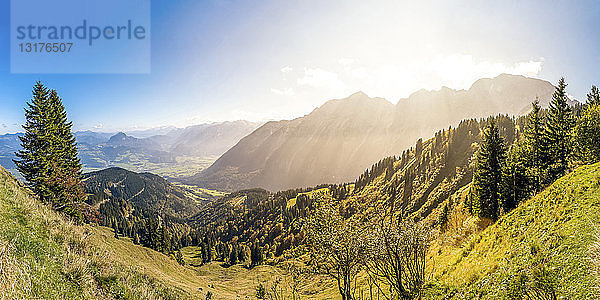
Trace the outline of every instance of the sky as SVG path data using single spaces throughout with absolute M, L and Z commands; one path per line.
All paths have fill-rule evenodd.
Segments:
M 242 119 L 260 121 L 296 118 L 306 114 L 329 99 L 343 98 L 361 89 L 371 97 L 383 97 L 394 103 L 420 89 L 438 89 L 442 86 L 466 90 L 478 78 L 493 77 L 502 73 L 520 74 L 555 82 L 563 76 L 567 79 L 569 94 L 582 101 L 592 85 L 600 83 L 600 1 L 420 1 L 300 1 L 243 1 L 207 0 L 151 1 L 151 65 L 149 74 L 10 74 L 10 1 L 0 1 L 0 134 L 21 131 L 24 104 L 31 98 L 31 87 L 37 79 L 60 93 L 75 130 L 113 131 L 142 129 L 161 126 L 186 126 L 200 123 Z

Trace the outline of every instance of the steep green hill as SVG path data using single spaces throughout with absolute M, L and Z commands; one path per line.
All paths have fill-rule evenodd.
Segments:
M 121 209 L 128 205 L 132 209 L 145 216 L 152 216 L 157 214 L 166 215 L 177 218 L 186 218 L 199 212 L 200 199 L 193 194 L 179 187 L 174 185 L 157 175 L 149 173 L 137 173 L 120 168 L 114 167 L 103 170 L 84 174 L 85 192 L 93 196 L 88 201 L 92 204 L 100 205 L 101 211 L 103 206 L 107 206 L 111 202 L 125 202 L 126 205 L 119 203 L 113 205 Z
M 0 291 L 3 299 L 30 299 L 34 298 L 55 299 L 91 299 L 98 298 L 113 299 L 169 299 L 178 298 L 183 294 L 179 289 L 168 287 L 155 279 L 141 272 L 136 268 L 119 263 L 114 253 L 92 243 L 90 237 L 95 231 L 88 226 L 75 226 L 41 203 L 13 177 L 0 167 Z
M 548 296 L 553 291 L 558 296 L 562 296 L 568 299 L 595 299 L 599 297 L 600 278 L 597 272 L 599 264 L 590 257 L 597 256 L 598 228 L 600 228 L 600 163 L 581 167 L 570 174 L 563 177 L 539 194 L 523 203 L 517 208 L 484 230 L 458 243 L 454 240 L 439 238 L 431 252 L 431 259 L 436 262 L 435 278 L 450 286 L 469 298 L 480 297 L 492 299 L 503 298 L 520 298 L 533 291 Z M 464 218 L 460 225 L 447 231 L 444 237 L 448 237 L 468 227 L 477 220 Z M 454 210 L 459 213 L 460 201 Z

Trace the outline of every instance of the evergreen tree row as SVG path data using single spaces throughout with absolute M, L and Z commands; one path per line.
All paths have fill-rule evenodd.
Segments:
M 523 132 L 515 132 L 517 139 L 512 143 L 507 143 L 501 136 L 495 123 L 491 122 L 484 131 L 482 144 L 478 150 L 472 189 L 472 199 L 468 203 L 468 207 L 471 212 L 493 220 L 516 207 L 518 203 L 533 195 L 580 164 L 588 164 L 600 161 L 600 123 L 599 92 L 594 85 L 583 108 L 569 106 L 565 80 L 560 78 L 547 112 L 543 112 L 537 100 L 532 103 L 532 110 L 525 119 Z

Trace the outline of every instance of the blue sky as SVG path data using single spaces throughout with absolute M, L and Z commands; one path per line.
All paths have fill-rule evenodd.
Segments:
M 291 118 L 303 115 L 329 99 L 343 97 L 361 89 L 371 96 L 380 96 L 394 102 L 421 88 L 437 89 L 444 85 L 453 88 L 468 88 L 476 78 L 494 76 L 503 72 L 527 75 L 555 82 L 563 75 L 567 80 L 569 93 L 582 101 L 592 84 L 600 83 L 600 1 L 432 1 L 416 4 L 411 1 L 201 1 L 151 1 L 151 74 L 10 74 L 10 1 L 2 0 L 0 8 L 0 133 L 20 131 L 25 103 L 29 99 L 33 82 L 40 80 L 59 91 L 77 130 L 117 131 L 170 125 L 183 126 L 205 122 L 239 119 L 262 120 Z

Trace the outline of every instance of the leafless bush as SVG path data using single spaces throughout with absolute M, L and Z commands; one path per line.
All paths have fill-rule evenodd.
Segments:
M 356 299 L 357 276 L 363 267 L 367 256 L 368 249 L 362 224 L 353 218 L 346 219 L 341 216 L 336 208 L 330 204 L 323 204 L 316 209 L 307 219 L 306 224 L 307 240 L 311 248 L 311 261 L 314 271 L 328 276 L 336 280 L 339 292 L 343 300 L 347 300 Z
M 431 229 L 426 227 L 423 223 L 418 223 L 411 220 L 403 220 L 390 216 L 383 219 L 373 230 L 369 240 L 369 258 L 366 262 L 367 270 L 378 289 L 387 299 L 394 299 L 401 298 L 406 299 L 419 298 L 426 279 L 426 254 L 430 244 Z M 389 288 L 387 292 L 382 286 L 381 281 Z

